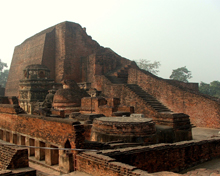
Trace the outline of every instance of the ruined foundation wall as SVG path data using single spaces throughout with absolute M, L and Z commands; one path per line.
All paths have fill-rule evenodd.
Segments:
M 96 152 L 84 152 L 81 154 L 77 155 L 77 169 L 80 171 L 96 176 L 101 176 L 105 175 L 112 176 L 120 176 L 127 175 L 134 176 L 138 176 L 141 174 L 148 175 L 147 172 L 143 171 L 142 171 L 133 166 L 126 164 L 118 162 L 113 158 L 99 154 L 94 153 Z
M 195 165 L 220 156 L 220 138 L 215 138 L 202 141 L 188 141 L 180 142 L 173 144 L 159 144 L 148 146 L 134 147 L 126 148 L 122 150 L 109 150 L 98 152 L 85 152 L 77 156 L 78 161 L 77 166 L 80 171 L 83 171 L 92 175 L 138 175 L 156 172 L 165 171 L 179 172 L 180 171 L 186 169 Z M 145 172 L 140 170 L 140 169 L 145 170 Z
M 190 116 L 191 123 L 199 127 L 220 128 L 220 104 L 216 101 L 198 92 L 187 89 L 180 86 L 176 86 L 171 84 L 165 80 L 143 71 L 135 69 L 130 69 L 129 72 L 128 83 L 132 84 L 136 84 L 140 86 L 144 90 L 156 98 L 175 113 L 184 113 Z
M 113 152 L 103 153 L 103 154 L 111 157 L 115 159 L 120 162 L 135 166 L 140 169 L 144 170 L 151 173 L 153 172 L 166 171 L 171 171 L 178 172 L 187 168 L 206 161 L 220 156 L 220 147 L 219 143 L 220 141 L 220 137 L 215 139 L 204 140 L 198 141 L 188 141 L 180 142 L 173 144 L 158 144 L 150 146 L 140 147 L 128 148 L 120 152 L 116 152 L 112 151 Z

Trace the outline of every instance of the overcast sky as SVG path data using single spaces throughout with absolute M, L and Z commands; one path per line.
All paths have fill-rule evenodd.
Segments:
M 53 0 L 39 0 L 35 1 L 13 0 L 0 0 L 0 22 L 1 26 L 0 39 L 0 57 L 3 62 L 10 64 L 13 54 L 14 47 L 35 34 L 51 26 L 64 21 L 70 21 L 78 23 L 87 29 L 87 33 L 102 46 L 110 48 L 120 55 L 128 59 L 133 60 L 145 59 L 153 61 L 161 61 L 159 76 L 168 79 L 174 69 L 185 66 L 192 72 L 192 77 L 191 82 L 198 82 L 202 81 L 208 83 L 215 80 L 220 80 L 220 58 L 220 0 L 65 0 L 59 1 Z

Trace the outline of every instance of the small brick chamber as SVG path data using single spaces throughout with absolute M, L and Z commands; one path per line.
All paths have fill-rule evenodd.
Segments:
M 95 119 L 94 118 L 93 125 L 91 132 L 91 141 L 106 142 L 115 141 L 119 141 L 137 143 L 155 143 L 156 141 L 156 131 L 155 124 L 152 119 L 148 118 L 144 118 L 136 117 L 137 118 L 129 117 L 103 117 Z

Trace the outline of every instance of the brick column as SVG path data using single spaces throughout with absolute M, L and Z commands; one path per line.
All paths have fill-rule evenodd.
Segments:
M 21 145 L 21 135 L 19 134 L 17 134 L 17 144 L 20 145 Z
M 13 134 L 14 133 L 10 132 L 10 143 L 13 143 Z
M 3 140 L 3 131 L 4 130 L 0 129 L 0 139 Z
M 37 148 L 35 150 L 35 158 L 38 160 L 44 160 L 45 158 L 45 149 Z M 38 147 L 45 147 L 45 143 L 38 140 L 35 140 L 35 146 Z
M 74 170 L 73 165 L 73 154 L 71 153 L 65 153 L 65 151 L 63 155 L 59 155 L 59 167 L 62 172 L 67 173 L 68 173 Z
M 28 146 L 35 146 L 35 142 L 34 139 L 32 139 L 28 137 L 26 137 L 25 140 L 25 145 Z M 33 148 L 28 148 L 28 152 L 29 156 L 34 156 L 35 154 L 35 149 Z
M 45 163 L 49 165 L 55 165 L 59 163 L 59 150 L 46 149 L 45 152 Z M 46 147 L 54 148 L 58 148 L 56 147 L 51 145 L 47 143 L 46 142 Z
M 3 130 L 3 140 L 6 141 L 6 132 L 7 131 Z

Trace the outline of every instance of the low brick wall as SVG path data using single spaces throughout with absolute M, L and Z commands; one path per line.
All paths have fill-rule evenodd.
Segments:
M 99 176 L 107 176 L 105 175 L 112 176 L 122 176 L 126 175 L 133 176 L 138 176 L 141 174 L 139 173 L 145 174 L 148 176 L 147 172 L 142 171 L 138 170 L 137 169 L 136 167 L 125 164 L 118 162 L 114 159 L 100 154 L 96 154 L 95 152 L 85 152 L 77 156 L 77 169 L 80 171 L 88 173 L 92 175 Z
M 220 137 L 211 139 L 198 141 L 188 141 L 180 142 L 173 144 L 159 144 L 148 146 L 131 147 L 122 149 L 108 150 L 103 150 L 99 152 L 84 152 L 77 155 L 77 169 L 84 172 L 88 173 L 92 175 L 101 176 L 106 175 L 119 176 L 123 175 L 140 176 L 154 176 L 153 172 L 171 171 L 170 175 L 174 174 L 171 172 L 178 172 L 187 168 L 191 167 L 195 165 L 220 156 Z M 168 176 L 169 172 L 166 172 Z M 155 173 L 156 175 L 159 173 Z
M 159 144 L 148 146 L 136 147 L 124 149 L 119 151 L 115 150 L 109 151 L 103 151 L 102 154 L 110 157 L 116 159 L 116 161 L 128 164 L 134 166 L 138 168 L 146 171 L 150 173 L 164 171 L 171 171 L 178 172 L 185 169 L 195 165 L 203 162 L 220 156 L 220 137 L 216 138 L 207 140 L 196 141 L 192 140 L 193 141 L 187 141 L 179 142 L 172 144 Z

